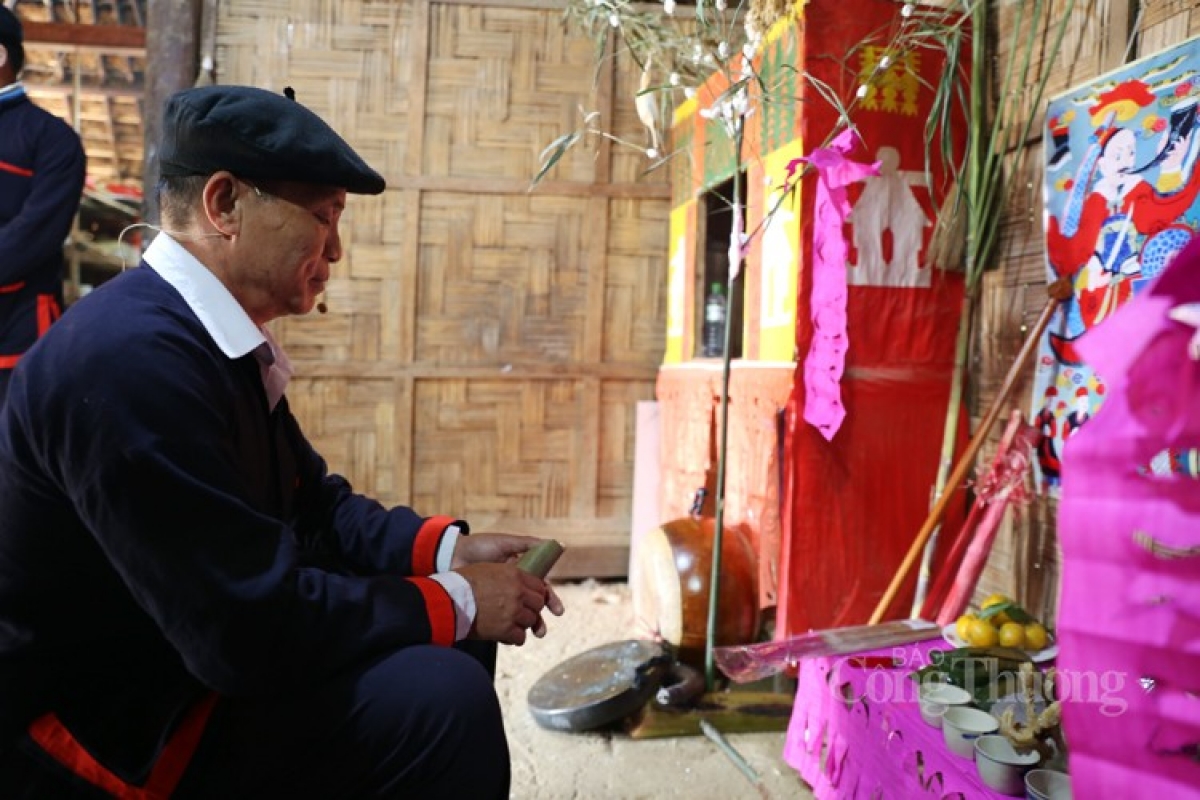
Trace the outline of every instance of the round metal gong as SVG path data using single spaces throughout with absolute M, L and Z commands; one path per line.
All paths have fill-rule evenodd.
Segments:
M 670 665 L 671 659 L 667 649 L 659 643 L 643 640 L 627 640 L 603 645 L 584 652 L 561 663 L 544 674 L 530 689 L 527 700 L 531 712 L 538 724 L 545 728 L 566 731 L 586 731 L 618 721 L 641 708 L 655 693 Z

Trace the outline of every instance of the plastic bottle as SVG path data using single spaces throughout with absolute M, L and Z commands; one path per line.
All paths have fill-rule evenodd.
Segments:
M 727 299 L 724 294 L 724 289 L 721 283 L 714 282 L 706 299 L 702 343 L 702 356 L 707 357 L 719 357 L 723 355 L 727 310 Z

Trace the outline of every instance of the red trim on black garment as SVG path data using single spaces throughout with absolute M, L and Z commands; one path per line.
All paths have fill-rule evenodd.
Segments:
M 421 527 L 413 544 L 412 559 L 412 574 L 420 576 L 432 575 L 436 570 L 436 560 L 438 548 L 446 528 L 456 521 L 450 516 L 433 516 L 425 520 Z
M 426 606 L 431 628 L 431 640 L 434 645 L 451 646 L 455 643 L 456 621 L 454 604 L 448 592 L 438 581 L 424 577 L 405 578 L 420 590 Z
M 9 356 L 0 356 L 0 369 L 15 369 L 16 366 L 20 358 L 20 355 L 11 355 Z
M 56 300 L 53 295 L 37 295 L 37 334 L 39 338 L 45 334 L 53 322 L 60 318 L 61 312 Z
M 0 286 L 0 294 L 13 293 L 21 290 L 26 285 L 24 281 L 18 281 L 18 282 L 6 285 Z
M 97 761 L 79 743 L 53 712 L 43 715 L 30 725 L 29 736 L 59 763 L 76 775 L 119 800 L 167 800 L 174 792 L 198 745 L 217 699 L 216 693 L 209 693 L 192 707 L 164 747 L 144 786 L 134 786 L 121 779 Z
M 33 170 L 24 168 L 0 160 L 0 171 L 6 172 L 23 177 L 32 178 L 34 174 Z

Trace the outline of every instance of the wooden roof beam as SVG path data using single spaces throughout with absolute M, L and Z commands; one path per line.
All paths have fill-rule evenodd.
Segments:
M 23 21 L 25 39 L 24 44 L 27 49 L 56 49 L 75 48 L 102 52 L 111 55 L 145 56 L 146 33 L 144 28 L 129 26 Z

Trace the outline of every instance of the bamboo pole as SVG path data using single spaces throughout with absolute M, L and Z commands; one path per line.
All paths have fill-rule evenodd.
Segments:
M 1060 278 L 1048 287 L 1049 298 L 1036 323 L 1031 329 L 978 429 L 972 437 L 947 481 L 948 489 L 939 495 L 931 511 L 887 589 L 869 619 L 869 624 L 879 623 L 896 597 L 927 542 L 939 525 L 956 488 L 964 481 L 978 451 L 988 436 L 1010 395 L 1016 386 L 1027 363 L 1036 350 L 1042 334 L 1061 303 L 1072 295 L 1070 279 Z
M 730 378 L 734 288 L 738 279 L 744 274 L 744 265 L 739 261 L 736 275 L 731 271 L 728 282 L 720 402 L 717 481 L 715 495 L 715 520 L 709 589 L 709 597 L 705 646 L 705 691 L 712 692 L 715 684 L 714 646 L 717 633 L 721 567 L 723 547 L 724 515 L 728 430 L 728 399 Z M 734 213 L 732 218 L 730 252 L 741 246 L 742 220 L 744 211 L 741 207 L 741 156 L 744 132 L 743 121 L 739 120 L 733 137 L 734 167 L 732 195 Z

